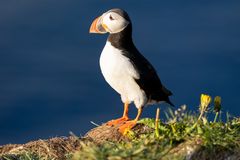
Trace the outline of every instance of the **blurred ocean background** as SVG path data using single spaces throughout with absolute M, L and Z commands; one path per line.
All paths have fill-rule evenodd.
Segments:
M 99 63 L 99 57 L 106 41 L 107 35 L 96 35 L 88 33 L 91 23 L 95 17 L 112 8 L 122 8 L 128 12 L 132 21 L 134 42 L 143 55 L 151 62 L 157 71 L 164 85 L 173 92 L 172 101 L 177 107 L 185 103 L 189 108 L 196 111 L 199 104 L 200 93 L 206 93 L 214 96 L 218 95 L 222 97 L 223 109 L 223 116 L 228 110 L 232 115 L 239 116 L 240 112 L 240 107 L 239 103 L 240 97 L 239 91 L 240 87 L 240 1 L 221 1 L 179 1 L 175 0 L 169 1 L 103 1 L 93 0 L 89 1 L 73 0 L 43 0 L 39 1 L 27 0 L 11 0 L 5 1 L 1 0 L 0 5 L 0 144 L 11 143 L 23 143 L 31 140 L 48 138 L 56 136 L 68 136 L 70 130 L 77 135 L 84 135 L 86 131 L 94 127 L 90 121 L 100 124 L 114 118 L 121 116 L 123 108 L 119 95 L 107 85 L 100 72 Z M 166 104 L 145 108 L 143 117 L 155 117 L 156 107 L 161 107 L 164 112 Z M 134 117 L 136 113 L 136 108 L 131 106 L 131 116 Z

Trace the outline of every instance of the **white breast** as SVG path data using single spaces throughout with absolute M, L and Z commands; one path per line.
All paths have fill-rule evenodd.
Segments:
M 130 103 L 130 102 L 134 101 L 136 107 L 140 107 L 146 104 L 147 100 L 146 96 L 143 90 L 141 90 L 137 83 L 136 83 L 134 79 L 138 79 L 139 75 L 130 61 L 127 57 L 122 54 L 121 50 L 119 50 L 112 46 L 110 42 L 107 42 L 101 54 L 100 59 L 100 67 L 103 75 L 105 79 L 114 90 L 118 92 L 121 96 L 122 101 Z

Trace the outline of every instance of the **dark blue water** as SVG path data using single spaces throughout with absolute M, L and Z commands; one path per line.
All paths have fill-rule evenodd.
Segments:
M 101 51 L 108 35 L 93 35 L 88 33 L 89 27 L 93 19 L 107 10 L 116 7 L 120 7 L 128 11 L 133 23 L 134 31 L 133 35 L 136 44 L 141 52 L 153 63 L 163 82 L 174 94 L 171 99 L 176 106 L 187 104 L 190 109 L 196 110 L 199 103 L 199 97 L 202 92 L 214 96 L 218 95 L 222 97 L 224 112 L 228 111 L 237 117 L 240 113 L 239 98 L 240 76 L 240 1 L 190 2 L 171 1 L 167 2 L 131 1 L 123 1 L 119 2 L 111 1 L 106 2 L 100 1 L 82 1 L 76 0 L 70 1 L 48 0 L 36 1 L 28 0 L 16 1 L 0 1 L 0 144 L 11 143 L 23 143 L 30 140 L 66 135 L 71 131 L 78 135 L 83 134 L 93 126 L 90 121 L 100 124 L 110 119 L 120 116 L 122 112 L 122 105 L 119 96 L 105 82 L 100 72 L 98 61 Z M 156 107 L 145 108 L 144 116 L 153 117 Z M 136 111 L 133 106 L 131 110 L 133 117 Z

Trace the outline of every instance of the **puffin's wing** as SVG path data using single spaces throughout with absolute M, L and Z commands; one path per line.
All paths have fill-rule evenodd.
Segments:
M 171 91 L 170 91 L 163 86 L 155 70 L 148 60 L 137 51 L 136 53 L 136 51 L 129 54 L 127 54 L 127 56 L 130 60 L 139 76 L 138 78 L 135 78 L 135 80 L 138 84 L 140 87 L 140 88 L 144 90 L 147 96 L 150 100 L 159 101 L 165 101 L 171 104 L 171 103 L 168 98 L 168 96 L 172 95 Z
M 123 64 L 125 65 L 123 66 L 119 66 L 121 67 L 125 67 L 123 68 L 127 69 L 128 74 L 130 75 L 135 79 L 139 79 L 140 77 L 139 73 L 136 69 L 131 60 L 127 58 L 128 59 L 124 60 Z

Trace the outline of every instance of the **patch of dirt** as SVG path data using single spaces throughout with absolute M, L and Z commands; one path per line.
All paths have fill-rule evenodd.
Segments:
M 9 144 L 1 146 L 0 147 L 0 160 L 1 160 L 1 156 L 6 155 L 12 156 L 17 155 L 28 152 L 35 153 L 36 153 L 41 156 L 39 157 L 51 158 L 64 159 L 66 158 L 66 154 L 72 153 L 77 150 L 81 149 L 81 142 L 87 142 L 89 141 L 98 144 L 104 143 L 102 142 L 107 141 L 129 141 L 129 139 L 125 136 L 118 132 L 118 126 L 107 126 L 106 124 L 102 124 L 104 125 L 94 128 L 88 132 L 87 132 L 85 136 L 81 138 L 75 137 L 77 136 L 61 137 L 57 137 L 45 140 L 38 140 L 29 142 L 25 144 Z M 139 124 L 135 126 L 133 130 L 144 133 L 145 132 L 152 130 L 149 127 Z
M 53 138 L 46 140 L 42 140 L 32 141 L 25 144 L 19 145 L 21 144 L 9 144 L 2 146 L 0 146 L 0 155 L 16 155 L 28 152 L 35 153 L 36 153 L 42 157 L 50 158 L 64 159 L 66 154 L 71 152 L 80 148 L 80 143 L 79 143 L 81 139 L 78 138 L 73 136 L 69 136 L 71 137 L 59 137 Z

